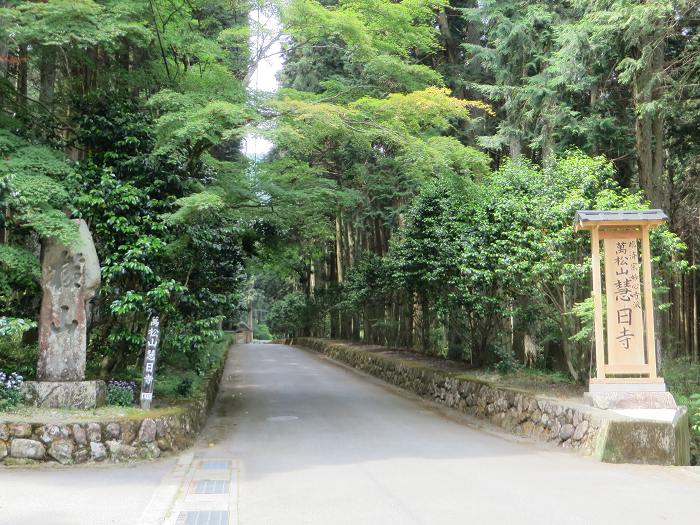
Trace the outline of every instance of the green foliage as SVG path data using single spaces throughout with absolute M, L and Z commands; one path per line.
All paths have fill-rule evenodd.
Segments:
M 495 354 L 496 362 L 494 367 L 497 372 L 501 374 L 507 374 L 515 372 L 523 366 L 517 359 L 512 350 L 505 348 L 495 348 Z
M 181 397 L 185 398 L 190 396 L 192 392 L 193 382 L 190 377 L 185 377 L 180 381 L 176 387 L 176 393 Z
M 69 200 L 68 192 L 65 187 L 65 182 L 73 173 L 73 169 L 59 153 L 47 147 L 35 145 L 3 130 L 2 141 L 5 154 L 0 157 L 0 181 L 4 181 L 0 186 L 0 204 L 4 204 L 0 213 L 0 224 L 4 224 L 19 236 L 19 241 L 23 241 L 22 236 L 31 231 L 42 237 L 50 237 L 68 245 L 77 239 L 77 229 L 64 212 Z
M 245 160 L 236 152 L 243 128 L 252 118 L 243 81 L 251 67 L 248 45 L 248 1 L 234 5 L 222 0 L 171 1 L 105 0 L 52 1 L 46 2 L 4 2 L 0 12 L 0 163 L 0 365 L 32 373 L 36 362 L 36 321 L 41 300 L 39 256 L 41 240 L 50 237 L 66 245 L 77 239 L 74 217 L 87 221 L 101 262 L 102 285 L 92 303 L 88 355 L 88 372 L 103 377 L 128 377 L 144 348 L 144 331 L 151 313 L 161 314 L 163 336 L 161 352 L 164 365 L 176 361 L 181 368 L 203 374 L 220 355 L 212 350 L 212 343 L 221 339 L 220 321 L 238 316 L 245 276 L 244 260 L 253 250 L 260 225 L 236 208 L 242 201 L 257 202 L 257 195 L 248 189 Z
M 156 399 L 163 400 L 175 400 L 199 396 L 203 394 L 202 388 L 204 384 L 203 378 L 215 368 L 221 365 L 223 360 L 230 345 L 230 340 L 227 336 L 217 338 L 209 338 L 204 346 L 203 356 L 198 369 L 192 369 L 187 356 L 180 354 L 174 354 L 164 355 L 157 373 L 154 389 Z
M 571 311 L 578 319 L 582 328 L 570 337 L 571 341 L 579 343 L 591 343 L 594 339 L 594 301 L 592 296 L 582 301 L 577 303 L 573 306 Z M 603 312 L 605 316 L 606 311 L 605 304 L 603 304 Z M 603 296 L 603 300 L 605 300 L 605 296 Z
M 320 315 L 321 310 L 319 301 L 307 298 L 303 293 L 297 292 L 291 292 L 281 298 L 273 303 L 270 309 L 268 320 L 268 324 L 271 332 L 277 337 L 282 338 L 308 334 L 318 323 L 323 321 Z
M 70 198 L 64 182 L 73 174 L 73 169 L 58 152 L 48 147 L 35 144 L 8 131 L 0 129 L 0 212 L 0 315 L 1 319 L 17 319 L 0 331 L 20 326 L 17 322 L 31 323 L 38 308 L 40 289 L 39 285 L 40 275 L 38 239 L 51 238 L 68 245 L 77 240 L 77 228 L 66 213 Z M 32 371 L 24 362 L 18 364 L 24 371 Z M 17 363 L 16 358 L 11 356 L 10 361 Z M 9 352 L 15 354 L 15 348 Z
M 689 398 L 699 392 L 700 378 L 700 363 L 694 362 L 686 358 L 667 358 L 662 361 L 660 373 L 664 378 L 671 392 L 675 395 L 681 396 L 685 398 Z
M 92 147 L 91 156 L 73 179 L 74 205 L 90 223 L 102 267 L 102 283 L 99 304 L 102 322 L 94 325 L 91 346 L 94 350 L 93 368 L 99 366 L 103 373 L 112 372 L 140 353 L 144 343 L 143 332 L 151 312 L 158 312 L 165 321 L 162 348 L 164 359 L 173 354 L 183 354 L 197 371 L 208 368 L 208 344 L 219 337 L 218 323 L 225 316 L 233 317 L 237 311 L 243 274 L 243 238 L 249 230 L 240 220 L 228 213 L 225 207 L 205 204 L 210 191 L 199 192 L 203 187 L 201 180 L 216 173 L 198 159 L 194 163 L 160 155 L 155 137 L 157 125 L 148 114 L 139 113 L 132 104 L 105 104 L 105 95 L 82 101 L 83 113 L 80 117 Z M 99 126 L 104 121 L 112 122 L 111 126 Z M 180 145 L 172 143 L 172 147 L 179 151 Z
M 691 453 L 695 465 L 700 462 L 700 363 L 691 361 L 687 358 L 667 358 L 662 361 L 661 374 L 678 404 L 687 406 L 691 437 Z
M 183 398 L 181 392 L 185 392 L 185 396 L 189 398 L 201 392 L 202 378 L 196 372 L 187 370 L 178 370 L 168 369 L 160 372 L 154 384 L 154 398 L 162 400 L 178 400 Z M 188 391 L 184 390 L 187 385 Z
M 386 0 L 347 0 L 332 8 L 325 7 L 321 3 L 314 0 L 294 0 L 282 13 L 282 21 L 291 36 L 308 40 L 314 43 L 340 39 L 359 59 L 384 54 L 406 57 L 412 51 L 427 52 L 437 47 L 435 30 L 430 24 L 435 9 L 443 4 L 435 0 L 404 0 L 400 2 L 390 2 Z
M 386 302 L 394 290 L 401 289 L 413 294 L 421 305 L 421 314 L 444 329 L 448 356 L 467 357 L 475 363 L 495 362 L 497 367 L 507 368 L 516 361 L 501 331 L 508 317 L 524 328 L 530 339 L 557 352 L 574 379 L 585 377 L 590 358 L 592 316 L 590 301 L 588 239 L 572 230 L 571 221 L 577 209 L 637 209 L 645 207 L 640 196 L 622 189 L 615 183 L 611 165 L 601 158 L 593 158 L 574 152 L 555 160 L 543 169 L 522 160 L 506 163 L 497 173 L 489 174 L 483 164 L 475 163 L 481 173 L 474 180 L 455 174 L 439 177 L 422 185 L 420 191 L 407 210 L 403 227 L 399 229 L 387 256 L 380 260 L 369 258 L 356 264 L 343 288 L 344 306 L 349 311 Z M 660 266 L 669 265 L 683 247 L 674 235 L 661 231 L 652 244 Z M 426 328 L 421 345 L 428 351 L 434 335 Z M 388 269 L 390 277 L 381 281 L 382 268 Z
M 689 422 L 691 434 L 691 454 L 695 465 L 700 464 L 700 393 L 692 394 L 688 399 L 680 398 L 679 397 L 678 402 L 687 406 L 689 415 Z
M 273 339 L 272 334 L 269 328 L 266 323 L 256 323 L 254 326 L 254 339 L 259 340 L 267 341 Z
M 130 2 L 105 6 L 91 0 L 53 0 L 47 3 L 27 3 L 17 6 L 12 12 L 17 31 L 16 38 L 21 42 L 33 43 L 49 49 L 84 49 L 97 44 L 111 49 L 121 37 L 144 44 L 151 37 L 142 24 L 129 22 L 128 18 L 135 14 L 134 5 Z
M 177 109 L 166 112 L 157 119 L 155 129 L 158 145 L 154 153 L 161 155 L 180 155 L 184 154 L 188 165 L 192 170 L 203 153 L 220 142 L 240 138 L 240 129 L 246 121 L 246 112 L 242 106 L 223 101 L 208 102 L 204 107 L 187 100 L 180 100 L 173 105 L 171 93 L 162 91 L 151 99 L 150 104 L 154 106 L 174 105 Z
M 27 332 L 37 327 L 37 323 L 29 319 L 0 317 L 0 370 L 4 370 L 16 373 L 26 378 L 35 378 L 36 372 L 38 349 L 36 344 L 27 344 L 23 342 L 23 338 Z
M 277 95 L 249 97 L 247 82 L 277 31 L 248 18 L 252 3 L 220 0 L 52 0 L 45 2 L 5 2 L 0 9 L 0 47 L 7 56 L 0 64 L 0 366 L 31 372 L 36 351 L 34 330 L 41 298 L 38 256 L 42 237 L 69 244 L 76 239 L 75 217 L 88 221 L 102 266 L 102 286 L 91 309 L 89 370 L 105 377 L 129 377 L 143 350 L 145 325 L 153 311 L 163 322 L 161 391 L 170 396 L 196 395 L 203 374 L 219 359 L 220 322 L 236 320 L 244 303 L 270 311 L 269 328 L 277 336 L 320 334 L 412 348 L 509 370 L 527 342 L 544 367 L 565 367 L 571 377 L 584 380 L 590 362 L 591 326 L 589 239 L 570 227 L 576 209 L 643 209 L 649 200 L 673 214 L 671 227 L 652 232 L 656 301 L 667 314 L 664 348 L 692 348 L 693 336 L 670 328 L 696 325 L 679 304 L 690 305 L 696 266 L 683 258 L 686 240 L 690 259 L 699 250 L 697 89 L 698 42 L 694 9 L 686 2 L 498 0 L 446 2 L 442 0 L 299 0 L 258 7 L 279 14 L 283 34 L 283 88 Z M 241 153 L 241 141 L 251 124 L 275 146 L 262 162 L 249 162 Z M 269 336 L 260 324 L 255 336 Z
M 27 294 L 36 293 L 40 276 L 40 269 L 38 257 L 23 247 L 11 245 L 0 245 L 0 281 L 0 308 L 4 311 L 9 312 L 19 304 Z M 0 333 L 4 330 L 0 327 Z
M 3 317 L 0 317 L 0 337 L 4 337 L 15 338 L 22 335 L 22 334 L 31 329 L 37 327 L 37 323 L 29 320 Z M 12 341 L 13 343 L 18 341 Z

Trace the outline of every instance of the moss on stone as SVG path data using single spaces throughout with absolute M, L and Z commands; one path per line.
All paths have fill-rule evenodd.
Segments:
M 179 414 L 185 409 L 185 405 L 156 408 L 147 411 L 134 407 L 127 407 L 107 406 L 89 410 L 65 409 L 49 409 L 33 407 L 24 407 L 8 412 L 0 412 L 0 421 L 7 423 L 17 422 L 32 423 L 41 423 L 64 424 L 90 422 L 106 422 L 116 420 L 137 420 Z

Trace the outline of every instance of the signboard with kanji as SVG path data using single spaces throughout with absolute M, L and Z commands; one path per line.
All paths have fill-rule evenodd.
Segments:
M 637 239 L 605 238 L 604 242 L 605 264 L 605 282 L 607 305 L 608 363 L 612 365 L 628 364 L 643 365 L 645 361 L 643 316 L 640 280 L 640 269 L 638 253 Z
M 658 385 L 665 388 L 663 379 L 657 376 L 657 359 L 652 288 L 650 244 L 649 230 L 666 222 L 667 216 L 660 210 L 613 210 L 609 211 L 588 210 L 576 212 L 575 229 L 591 231 L 591 262 L 594 308 L 595 376 L 590 379 L 590 387 L 609 384 Z M 601 272 L 601 240 L 603 247 L 604 287 Z
M 143 365 L 141 393 L 140 398 L 141 408 L 149 410 L 153 399 L 153 391 L 156 369 L 156 361 L 160 335 L 160 321 L 158 316 L 153 316 L 150 320 L 146 337 L 146 346 Z

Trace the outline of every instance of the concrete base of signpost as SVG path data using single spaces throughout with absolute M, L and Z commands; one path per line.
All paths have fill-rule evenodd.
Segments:
M 595 408 L 612 410 L 645 409 L 656 410 L 660 409 L 677 410 L 677 405 L 671 393 L 666 391 L 666 385 L 660 377 L 657 383 L 625 383 L 595 382 L 595 379 L 591 379 L 588 392 L 584 394 L 584 401 Z
M 591 406 L 601 409 L 619 410 L 622 409 L 649 409 L 653 410 L 664 409 L 675 410 L 677 405 L 671 393 L 667 392 L 648 392 L 640 391 L 636 392 L 614 391 L 607 392 L 588 392 L 584 394 L 584 401 Z
M 103 380 L 95 380 L 93 381 L 69 381 L 63 382 L 41 381 L 29 381 L 22 384 L 22 392 L 28 405 L 39 407 L 50 408 L 92 409 L 104 405 L 106 397 L 106 386 Z
M 589 392 L 584 394 L 584 401 L 591 406 L 610 413 L 610 417 L 604 420 L 597 444 L 595 455 L 605 462 L 651 462 L 663 464 L 689 465 L 689 433 L 688 416 L 686 407 L 678 407 L 672 394 L 666 391 L 665 383 L 590 383 Z
M 594 455 L 602 461 L 613 463 L 637 463 L 679 465 L 690 465 L 690 436 L 687 407 L 682 406 L 674 409 L 609 410 L 610 416 L 602 421 Z

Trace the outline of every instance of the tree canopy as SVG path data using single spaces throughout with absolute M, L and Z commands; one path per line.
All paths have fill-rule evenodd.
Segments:
M 37 2 L 3 0 L 0 11 L 0 365 L 31 373 L 40 300 L 41 239 L 54 238 L 69 245 L 75 238 L 74 218 L 85 218 L 94 237 L 102 268 L 102 285 L 91 309 L 89 356 L 90 373 L 104 377 L 136 375 L 148 317 L 156 311 L 163 317 L 165 362 L 205 371 L 209 344 L 247 311 L 276 336 L 318 335 L 403 347 L 489 366 L 508 354 L 541 367 L 562 369 L 581 382 L 591 373 L 589 239 L 571 229 L 575 210 L 664 208 L 671 222 L 652 237 L 663 355 L 700 358 L 696 253 L 700 249 L 698 163 L 698 5 L 692 1 L 344 0 L 297 0 L 257 3 L 241 0 L 52 0 Z M 283 62 L 276 93 L 257 93 L 251 83 L 261 60 L 273 53 L 278 43 Z M 253 133 L 270 142 L 263 158 L 246 157 L 244 145 Z M 260 24 L 261 11 L 276 23 Z

